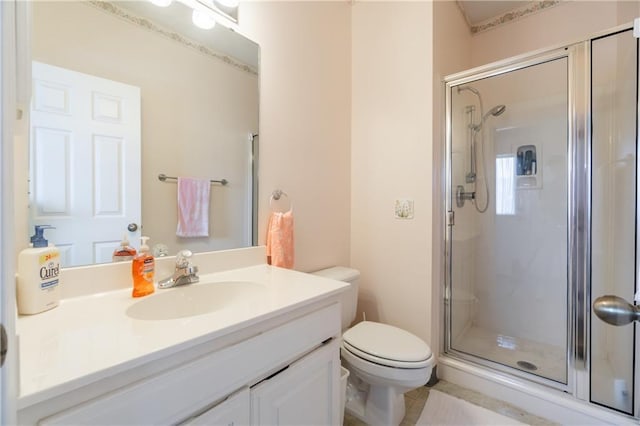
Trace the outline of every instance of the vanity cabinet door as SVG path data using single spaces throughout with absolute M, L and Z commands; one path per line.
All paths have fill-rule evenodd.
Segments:
M 255 385 L 251 391 L 251 425 L 336 425 L 339 421 L 339 409 L 340 405 L 339 390 L 339 377 L 340 371 L 339 350 L 337 338 L 333 340 L 293 363 L 276 375 Z
M 250 421 L 250 393 L 249 388 L 245 388 L 229 396 L 225 400 L 200 414 L 193 417 L 180 424 L 183 425 L 196 426 L 199 425 L 234 426 L 240 426 L 249 425 Z

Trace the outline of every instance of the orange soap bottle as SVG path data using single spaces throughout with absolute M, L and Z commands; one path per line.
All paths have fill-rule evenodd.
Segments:
M 112 258 L 112 262 L 129 261 L 133 259 L 137 253 L 135 248 L 129 246 L 129 242 L 126 235 L 125 233 L 119 247 L 114 250 Z
M 154 270 L 155 264 L 154 257 L 149 252 L 149 248 L 146 243 L 149 238 L 143 236 L 141 239 L 141 246 L 137 255 L 133 258 L 132 265 L 133 290 L 132 295 L 134 297 L 141 297 L 153 293 L 155 289 L 154 284 Z

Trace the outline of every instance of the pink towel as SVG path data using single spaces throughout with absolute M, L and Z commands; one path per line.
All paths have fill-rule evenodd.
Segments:
M 293 212 L 290 210 L 286 212 L 272 212 L 269 219 L 266 241 L 266 247 L 267 259 L 269 264 L 275 266 L 292 269 L 294 264 L 294 240 L 293 233 L 294 227 Z
M 178 221 L 176 235 L 180 237 L 204 237 L 209 236 L 209 225 L 210 181 L 206 179 L 188 178 L 178 177 L 177 189 Z

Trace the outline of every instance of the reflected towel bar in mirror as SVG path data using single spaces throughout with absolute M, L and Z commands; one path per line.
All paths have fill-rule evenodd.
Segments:
M 179 179 L 176 177 L 168 176 L 162 173 L 158 175 L 158 179 L 163 182 L 164 182 L 168 179 L 175 180 Z M 224 186 L 228 184 L 228 182 L 225 178 L 221 180 L 210 180 L 211 183 L 219 183 Z

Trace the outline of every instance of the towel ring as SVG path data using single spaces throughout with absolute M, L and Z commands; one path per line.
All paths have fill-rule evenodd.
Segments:
M 289 198 L 288 194 L 280 189 L 277 189 L 272 192 L 269 203 L 270 207 L 272 211 L 284 212 L 291 211 L 293 207 L 292 201 Z M 287 198 L 289 204 L 289 208 L 285 210 L 277 210 L 274 206 L 274 202 L 275 200 L 277 206 L 277 202 L 281 201 L 283 196 Z

